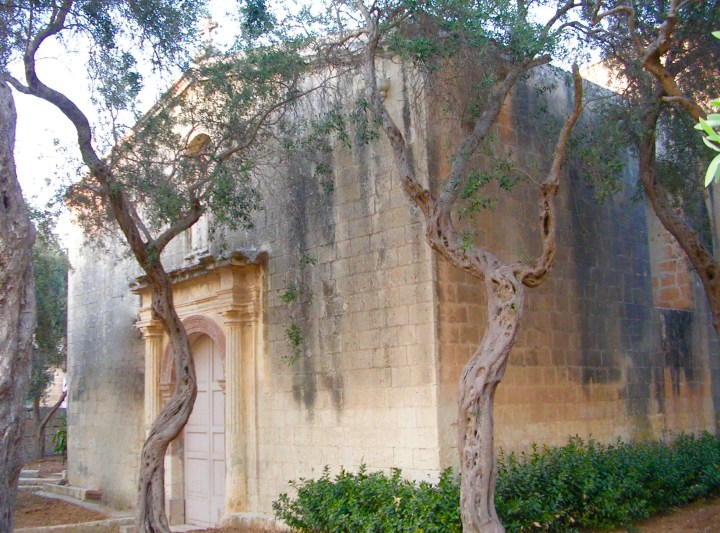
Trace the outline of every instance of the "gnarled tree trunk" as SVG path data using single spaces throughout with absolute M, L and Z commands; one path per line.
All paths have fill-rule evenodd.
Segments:
M 494 394 L 504 374 L 509 355 L 515 341 L 524 305 L 524 287 L 537 287 L 547 278 L 553 266 L 556 249 L 556 221 L 554 200 L 559 189 L 561 170 L 570 134 L 582 111 L 582 82 L 577 66 L 573 67 L 574 107 L 561 129 L 554 151 L 550 168 L 538 191 L 539 222 L 542 251 L 535 262 L 504 264 L 488 250 L 476 245 L 465 247 L 453 221 L 452 212 L 460 200 L 459 195 L 468 172 L 468 162 L 487 135 L 500 113 L 505 99 L 516 82 L 531 69 L 550 60 L 543 56 L 512 66 L 503 79 L 497 81 L 471 133 L 465 135 L 453 158 L 452 168 L 443 185 L 437 193 L 425 188 L 415 174 L 405 137 L 396 124 L 384 104 L 379 92 L 375 65 L 380 37 L 378 26 L 379 15 L 373 6 L 370 10 L 361 1 L 357 0 L 356 5 L 365 18 L 367 38 L 364 61 L 365 81 L 370 101 L 393 151 L 394 160 L 406 196 L 418 207 L 426 222 L 426 236 L 428 244 L 451 264 L 469 273 L 485 284 L 488 310 L 487 325 L 482 341 L 464 368 L 459 384 L 458 415 L 458 445 L 460 453 L 461 485 L 460 504 L 463 529 L 466 533 L 505 533 L 496 512 L 494 500 L 497 469 L 494 446 Z
M 169 532 L 169 526 L 165 511 L 164 466 L 164 459 L 168 446 L 180 433 L 190 417 L 197 393 L 196 374 L 188 337 L 183 325 L 174 308 L 171 285 L 164 271 L 153 273 L 153 311 L 161 320 L 169 337 L 173 349 L 176 377 L 176 387 L 173 395 L 153 423 L 142 450 L 138 489 L 138 505 L 136 513 L 136 528 L 140 533 Z
M 59 109 L 72 123 L 75 128 L 81 157 L 99 186 L 99 193 L 109 212 L 115 220 L 140 267 L 145 271 L 153 288 L 153 312 L 168 334 L 174 353 L 177 383 L 175 392 L 152 426 L 142 451 L 138 488 L 138 502 L 136 516 L 136 529 L 141 532 L 169 532 L 169 525 L 165 514 L 164 481 L 164 456 L 170 442 L 177 437 L 189 418 L 197 392 L 197 388 L 194 365 L 186 332 L 174 308 L 171 284 L 160 259 L 163 250 L 173 238 L 189 228 L 199 219 L 203 211 L 198 200 L 171 226 L 154 239 L 141 227 L 135 206 L 119 185 L 109 164 L 99 157 L 93 145 L 92 131 L 87 117 L 70 98 L 44 84 L 36 74 L 35 53 L 44 40 L 61 32 L 73 3 L 68 0 L 64 2 L 52 21 L 29 45 L 24 56 L 25 74 L 28 86 L 14 81 L 13 86 L 18 90 L 45 100 Z
M 17 178 L 14 160 L 14 145 L 16 114 L 11 89 L 0 80 L 0 531 L 12 531 L 17 484 L 22 463 L 21 452 L 21 441 L 23 434 L 23 407 L 28 391 L 30 376 L 30 358 L 32 338 L 35 322 L 35 301 L 32 265 L 32 249 L 35 235 Z
M 675 208 L 672 200 L 667 192 L 659 182 L 656 171 L 656 133 L 659 111 L 652 111 L 643 119 L 643 135 L 639 148 L 639 178 L 656 215 L 667 231 L 673 235 L 685 253 L 700 279 L 707 296 L 712 319 L 712 323 L 716 332 L 720 337 L 720 264 L 702 241 L 699 234 Z
M 494 448 L 494 425 L 493 420 L 495 391 L 503 376 L 510 352 L 515 342 L 524 304 L 524 288 L 521 282 L 502 272 L 510 269 L 500 269 L 485 279 L 488 311 L 488 324 L 481 343 L 463 369 L 459 385 L 458 439 L 460 451 L 461 479 L 461 493 L 460 508 L 464 532 L 503 533 L 504 529 L 495 510 L 495 486 L 497 466 Z

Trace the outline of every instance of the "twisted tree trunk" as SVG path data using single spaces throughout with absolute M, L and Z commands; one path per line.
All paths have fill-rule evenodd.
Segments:
M 460 192 L 467 177 L 469 161 L 496 121 L 506 97 L 517 81 L 528 71 L 549 61 L 548 57 L 531 58 L 510 68 L 505 77 L 497 82 L 471 133 L 464 136 L 460 148 L 454 153 L 452 168 L 439 192 L 435 193 L 422 185 L 415 173 L 405 138 L 385 106 L 379 92 L 375 64 L 380 36 L 377 18 L 373 19 L 373 11 L 357 0 L 356 5 L 366 19 L 368 40 L 364 59 L 365 81 L 370 101 L 393 151 L 394 160 L 405 194 L 419 208 L 426 222 L 426 236 L 428 244 L 451 264 L 485 282 L 488 311 L 487 325 L 482 341 L 464 368 L 459 384 L 458 413 L 458 445 L 460 453 L 461 488 L 461 514 L 463 529 L 466 533 L 505 533 L 495 509 L 495 486 L 497 471 L 494 446 L 494 394 L 504 374 L 509 355 L 515 341 L 524 305 L 524 288 L 539 286 L 548 276 L 553 267 L 557 244 L 556 233 L 555 198 L 559 190 L 561 171 L 570 134 L 582 111 L 582 83 L 577 66 L 573 68 L 574 105 L 558 136 L 549 170 L 538 191 L 539 228 L 542 251 L 535 262 L 504 264 L 487 249 L 474 245 L 466 249 L 453 221 L 452 211 L 460 201 Z
M 30 378 L 30 358 L 32 338 L 35 324 L 35 301 L 32 265 L 32 251 L 35 235 L 17 178 L 14 157 L 16 114 L 11 89 L 0 80 L 0 531 L 12 531 L 17 484 L 22 463 L 21 452 L 21 441 L 23 433 L 23 405 L 27 396 Z
M 660 183 L 656 171 L 656 133 L 659 111 L 652 111 L 645 116 L 643 123 L 643 135 L 639 148 L 639 177 L 648 198 L 656 215 L 667 231 L 674 236 L 698 275 L 708 300 L 712 323 L 716 332 L 720 337 L 720 263 L 702 241 L 699 234 L 675 208 L 672 198 Z
M 176 388 L 170 400 L 163 408 L 152 426 L 142 449 L 138 487 L 138 505 L 136 515 L 136 528 L 140 533 L 169 532 L 169 524 L 165 513 L 164 458 L 169 444 L 180 434 L 191 414 L 197 393 L 196 375 L 188 337 L 183 325 L 174 308 L 170 281 L 164 272 L 155 272 L 153 288 L 153 311 L 161 320 L 169 337 L 173 349 L 176 377 Z
M 485 279 L 488 311 L 488 324 L 481 343 L 463 369 L 459 385 L 458 437 L 460 451 L 461 479 L 461 492 L 460 509 L 464 532 L 501 533 L 505 531 L 495 511 L 495 487 L 497 468 L 494 446 L 494 424 L 493 419 L 495 391 L 504 374 L 510 352 L 515 342 L 524 304 L 524 287 L 512 274 L 508 275 L 501 268 Z
M 43 99 L 58 108 L 71 122 L 75 128 L 81 157 L 99 186 L 99 195 L 109 213 L 115 220 L 140 267 L 145 271 L 153 288 L 153 312 L 168 334 L 174 353 L 177 383 L 175 392 L 154 423 L 142 450 L 139 479 L 136 530 L 143 532 L 169 532 L 169 525 L 165 514 L 164 481 L 164 456 L 168 446 L 180 433 L 189 418 L 197 391 L 194 365 L 186 332 L 174 308 L 171 283 L 160 259 L 163 250 L 173 238 L 189 228 L 199 219 L 204 210 L 197 199 L 175 222 L 154 239 L 140 223 L 136 208 L 121 186 L 107 162 L 98 156 L 93 144 L 92 130 L 87 117 L 70 98 L 46 85 L 39 78 L 36 71 L 35 54 L 43 42 L 63 30 L 66 18 L 73 4 L 72 0 L 64 0 L 51 21 L 27 46 L 24 56 L 26 86 L 11 77 L 7 78 L 18 91 Z

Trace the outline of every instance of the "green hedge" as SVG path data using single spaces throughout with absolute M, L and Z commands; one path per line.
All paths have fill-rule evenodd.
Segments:
M 585 529 L 611 529 L 625 526 L 654 514 L 705 496 L 720 494 L 720 438 L 704 433 L 698 436 L 681 435 L 668 444 L 659 442 L 601 444 L 594 441 L 584 442 L 578 437 L 571 438 L 566 446 L 557 448 L 535 447 L 529 453 L 500 455 L 496 495 L 497 511 L 508 531 L 577 531 Z M 380 472 L 368 473 L 364 465 L 356 474 L 343 471 L 332 479 L 327 468 L 318 480 L 300 479 L 291 483 L 297 494 L 293 499 L 283 493 L 273 505 L 276 516 L 298 531 L 317 532 L 461 532 L 458 481 L 449 469 L 443 473 L 438 484 L 415 483 L 402 479 L 400 470 L 394 468 L 390 476 Z

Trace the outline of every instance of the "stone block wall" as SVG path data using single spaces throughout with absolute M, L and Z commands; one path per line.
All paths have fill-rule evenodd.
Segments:
M 507 450 L 524 450 L 533 442 L 560 446 L 572 435 L 603 440 L 660 437 L 665 432 L 716 430 L 714 407 L 720 387 L 716 371 L 717 349 L 706 309 L 701 305 L 693 311 L 673 311 L 659 308 L 659 282 L 650 274 L 667 263 L 654 264 L 648 233 L 648 215 L 644 206 L 631 199 L 634 186 L 633 163 L 628 161 L 624 192 L 600 205 L 575 166 L 567 165 L 558 199 L 558 247 L 554 270 L 539 288 L 526 290 L 526 308 L 506 373 L 496 395 L 496 444 Z M 458 382 L 462 368 L 480 342 L 486 319 L 484 288 L 482 282 L 438 260 L 438 286 L 440 361 L 440 433 L 449 437 L 441 442 L 443 464 L 457 464 L 456 403 Z M 503 259 L 527 259 L 539 251 L 536 187 L 526 184 L 509 194 L 499 194 L 497 208 L 477 218 L 478 242 Z M 529 87 L 519 87 L 506 109 L 496 134 L 499 143 L 515 145 L 518 163 L 531 162 L 534 155 L 547 158 L 548 150 L 529 135 L 544 135 L 526 119 L 533 97 Z M 676 283 L 687 285 L 673 302 L 678 310 L 692 308 L 694 286 L 684 263 L 672 256 Z M 438 145 L 451 135 L 452 128 L 435 130 L 434 143 Z M 557 92 L 552 96 L 558 108 L 567 97 Z M 440 176 L 445 169 L 438 165 L 435 170 Z
M 437 443 L 436 357 L 436 326 L 433 264 L 429 248 L 423 243 L 420 216 L 405 199 L 386 144 L 362 144 L 353 138 L 351 147 L 339 147 L 331 154 L 320 154 L 333 170 L 333 187 L 328 189 L 314 174 L 317 154 L 294 158 L 276 184 L 278 201 L 266 207 L 264 216 L 247 241 L 261 242 L 268 251 L 263 362 L 259 364 L 258 430 L 258 509 L 267 512 L 279 493 L 288 490 L 287 479 L 319 476 L 325 464 L 335 473 L 342 468 L 354 470 L 364 463 L 374 468 L 400 467 L 409 476 L 420 479 L 434 479 L 440 467 Z M 402 73 L 390 65 L 393 83 L 388 97 L 398 117 L 403 111 Z M 300 327 L 304 341 L 295 360 L 286 333 L 291 324 Z M 419 150 L 423 150 L 422 132 L 412 118 L 407 131 Z M 282 300 L 290 287 L 296 287 L 302 294 L 292 303 Z
M 244 392 L 243 416 L 247 418 L 247 509 L 265 513 L 291 478 L 320 476 L 324 467 L 355 470 L 364 462 L 372 469 L 398 467 L 409 477 L 433 480 L 442 468 L 456 463 L 457 385 L 462 368 L 481 338 L 486 310 L 481 282 L 439 260 L 425 243 L 422 215 L 406 200 L 386 141 L 363 143 L 350 131 L 349 147 L 329 137 L 333 151 L 278 152 L 278 160 L 263 183 L 264 209 L 254 216 L 254 227 L 226 233 L 224 241 L 211 235 L 205 222 L 174 243 L 164 257 L 168 269 L 192 266 L 201 257 L 221 257 L 229 251 L 260 259 L 262 294 L 255 342 L 260 346 L 250 367 L 255 390 Z M 557 257 L 551 277 L 538 289 L 529 290 L 519 337 L 497 397 L 497 443 L 505 449 L 523 449 L 533 441 L 561 445 L 572 433 L 603 439 L 657 435 L 665 429 L 715 429 L 714 407 L 720 398 L 720 370 L 706 312 L 693 284 L 695 310 L 661 310 L 654 304 L 646 212 L 626 193 L 601 206 L 571 164 L 560 189 Z M 122 508 L 134 503 L 138 461 L 143 438 L 144 365 L 142 340 L 136 326 L 138 302 L 128 285 L 140 274 L 131 261 L 76 246 L 71 255 L 69 318 L 69 474 L 71 484 L 102 489 L 108 503 Z M 446 174 L 462 122 L 447 116 L 441 104 L 417 109 L 409 104 L 407 74 L 397 64 L 384 63 L 382 76 L 391 80 L 386 102 L 409 140 L 418 174 L 436 179 Z M 536 188 L 528 181 L 509 194 L 499 194 L 496 209 L 479 214 L 476 239 L 504 260 L 529 258 L 539 253 Z M 542 124 L 528 121 L 535 96 L 530 86 L 517 89 L 495 133 L 498 146 L 528 169 L 547 155 L 552 140 Z M 569 104 L 569 94 L 561 89 L 552 94 L 552 105 L 560 110 Z M 354 79 L 344 89 L 349 104 L 358 92 Z M 320 94 L 310 105 L 320 110 L 331 101 Z
M 71 273 L 69 278 L 68 311 L 68 479 L 71 485 L 102 490 L 104 500 L 113 507 L 126 508 L 135 503 L 140 448 L 144 438 L 143 423 L 143 363 L 139 332 L 134 326 L 137 316 L 137 297 L 130 292 L 128 283 L 138 275 L 138 268 L 123 253 L 121 245 L 114 251 L 96 250 L 90 246 L 80 246 L 83 237 L 78 233 L 70 250 Z
M 648 235 L 649 241 L 653 297 L 653 301 L 656 306 L 661 308 L 693 311 L 694 307 L 693 282 L 693 272 L 686 255 L 675 238 L 666 230 L 652 212 L 652 208 L 648 205 Z
M 23 425 L 24 429 L 24 434 L 22 444 L 22 453 L 25 461 L 33 460 L 36 454 L 35 431 L 35 422 L 31 410 L 26 410 L 25 417 Z M 45 455 L 53 453 L 54 448 L 53 437 L 56 430 L 61 426 L 61 416 L 66 413 L 64 408 L 59 408 L 49 421 L 45 427 Z M 41 419 L 50 411 L 50 407 L 41 407 L 40 411 L 41 415 Z

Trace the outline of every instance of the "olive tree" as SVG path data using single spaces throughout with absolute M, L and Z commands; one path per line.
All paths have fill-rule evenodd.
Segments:
M 194 45 L 197 21 L 204 13 L 203 1 L 33 0 L 1 4 L 3 42 L 0 46 L 0 78 L 19 92 L 45 100 L 60 110 L 73 126 L 86 175 L 68 190 L 68 202 L 86 228 L 100 237 L 115 232 L 121 236 L 152 287 L 152 313 L 167 335 L 175 358 L 176 388 L 150 429 L 141 454 L 135 527 L 140 531 L 170 531 L 164 508 L 164 456 L 169 443 L 179 435 L 190 415 L 197 392 L 195 370 L 188 337 L 174 306 L 171 282 L 161 257 L 174 238 L 189 229 L 207 212 L 216 223 L 232 227 L 249 224 L 251 213 L 260 205 L 252 171 L 270 128 L 282 113 L 285 104 L 299 95 L 298 83 L 306 64 L 293 41 L 275 42 L 268 32 L 276 22 L 257 13 L 252 4 L 241 6 L 244 24 L 236 46 L 223 56 L 208 47 L 194 64 L 187 64 L 189 53 L 199 51 Z M 95 84 L 95 98 L 107 112 L 110 138 L 97 135 L 99 131 L 72 96 L 54 89 L 50 80 L 43 79 L 37 69 L 37 58 L 48 42 L 66 42 L 75 39 L 86 43 L 89 49 L 88 73 Z M 133 109 L 143 82 L 139 69 L 140 56 L 158 70 L 182 64 L 186 67 L 182 77 L 138 123 L 123 125 L 123 113 Z M 262 34 L 264 47 L 256 47 L 253 37 Z M 18 63 L 22 74 L 12 75 Z
M 370 113 L 389 143 L 405 194 L 424 217 L 427 243 L 450 264 L 473 275 L 484 285 L 488 312 L 483 337 L 462 372 L 458 393 L 458 440 L 461 481 L 461 513 L 464 532 L 504 532 L 495 510 L 494 491 L 497 466 L 493 441 L 493 400 L 518 333 L 524 309 L 525 289 L 539 286 L 551 272 L 556 250 L 556 216 L 554 199 L 559 189 L 566 145 L 581 112 L 582 86 L 576 69 L 573 76 L 574 106 L 559 132 L 547 174 L 531 181 L 537 183 L 541 252 L 535 260 L 506 263 L 463 230 L 458 216 L 481 207 L 485 176 L 473 171 L 473 159 L 487 143 L 503 106 L 516 84 L 536 69 L 547 64 L 563 45 L 570 26 L 569 15 L 577 5 L 573 0 L 540 3 L 553 7 L 546 22 L 536 22 L 530 10 L 535 2 L 513 1 L 410 1 L 398 0 L 366 2 L 349 0 L 332 2 L 328 19 L 338 22 L 333 30 L 337 60 L 355 58 L 364 72 L 364 90 Z M 461 77 L 476 68 L 482 76 L 464 80 L 471 84 L 462 121 L 464 125 L 446 176 L 425 176 L 418 174 L 406 135 L 389 112 L 379 86 L 377 64 L 397 56 L 411 65 L 424 83 L 435 78 L 445 68 Z
M 614 100 L 615 116 L 621 115 L 625 135 L 638 152 L 639 180 L 645 195 L 661 223 L 676 239 L 699 276 L 709 303 L 714 329 L 720 334 L 720 263 L 713 254 L 713 245 L 705 203 L 702 177 L 707 175 L 707 157 L 700 136 L 691 130 L 693 125 L 706 118 L 706 108 L 712 97 L 720 93 L 720 83 L 712 66 L 720 59 L 720 43 L 712 37 L 712 31 L 720 27 L 720 4 L 713 0 L 640 0 L 629 2 L 610 0 L 584 0 L 583 22 L 576 25 L 589 39 L 589 43 L 599 47 L 606 64 L 616 77 L 616 85 L 621 88 L 622 97 Z

